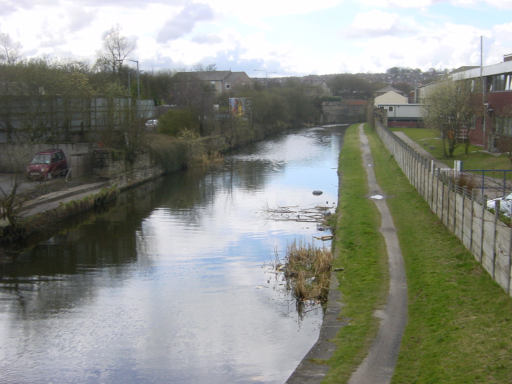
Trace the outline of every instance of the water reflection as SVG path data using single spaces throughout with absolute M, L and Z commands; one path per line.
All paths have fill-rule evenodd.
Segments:
M 15 262 L 0 264 L 0 381 L 18 383 L 49 382 L 162 383 L 283 382 L 316 339 L 322 315 L 321 308 L 312 309 L 300 322 L 294 302 L 283 281 L 266 267 L 276 251 L 283 256 L 287 244 L 297 238 L 309 241 L 318 234 L 314 223 L 269 220 L 265 208 L 287 205 L 307 207 L 335 202 L 337 193 L 336 163 L 342 135 L 338 130 L 311 129 L 258 144 L 230 157 L 223 166 L 206 172 L 198 170 L 175 174 L 122 195 L 118 204 L 107 212 L 90 217 L 80 226 L 60 233 L 22 253 Z M 314 189 L 324 190 L 323 196 L 311 195 Z

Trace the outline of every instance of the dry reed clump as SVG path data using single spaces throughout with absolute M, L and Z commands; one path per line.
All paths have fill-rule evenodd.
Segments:
M 204 166 L 209 166 L 218 164 L 223 162 L 224 161 L 224 157 L 220 152 L 216 151 L 215 151 L 211 153 L 210 152 L 201 154 L 198 160 L 199 165 Z
M 333 258 L 331 252 L 324 248 L 316 248 L 310 244 L 306 245 L 295 241 L 287 247 L 287 251 L 285 271 L 285 275 L 289 287 L 291 288 L 296 299 L 300 301 L 313 300 L 326 301 L 329 287 L 330 273 Z

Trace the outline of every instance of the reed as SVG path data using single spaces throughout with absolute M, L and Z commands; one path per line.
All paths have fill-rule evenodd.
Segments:
M 296 299 L 300 301 L 314 300 L 315 301 L 325 302 L 327 299 L 330 278 L 330 274 L 333 258 L 332 253 L 328 250 L 324 248 L 317 248 L 312 245 L 294 241 L 292 244 L 288 245 L 287 250 L 285 270 L 285 275 L 288 285 L 292 291 Z

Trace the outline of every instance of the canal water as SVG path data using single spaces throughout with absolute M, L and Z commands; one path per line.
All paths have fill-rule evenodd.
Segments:
M 328 234 L 308 216 L 319 206 L 333 210 L 337 200 L 337 163 L 344 129 L 331 127 L 302 130 L 259 143 L 227 157 L 224 163 L 213 169 L 177 173 L 122 194 L 117 204 L 105 212 L 92 215 L 22 253 L 14 260 L 0 263 L 0 383 L 283 383 L 317 339 L 323 315 L 320 305 L 309 305 L 300 313 L 283 277 L 272 265 L 284 258 L 287 245 L 295 241 L 330 247 L 330 243 L 313 238 Z M 313 190 L 322 190 L 321 196 L 313 194 Z

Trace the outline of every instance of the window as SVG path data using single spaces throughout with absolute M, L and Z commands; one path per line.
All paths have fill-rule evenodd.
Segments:
M 495 127 L 496 133 L 500 135 L 512 137 L 512 117 L 496 117 L 495 123 Z
M 393 111 L 393 107 L 391 106 L 390 105 L 388 109 L 390 113 L 391 112 Z
M 476 128 L 476 116 L 473 116 L 471 120 L 471 122 L 469 128 L 471 130 L 475 130 Z
M 508 73 L 509 74 L 502 74 L 491 76 L 490 83 L 489 91 L 491 92 L 508 91 L 512 91 L 512 74 Z
M 226 89 L 230 89 L 231 88 L 231 84 L 227 83 L 226 82 L 225 87 Z

